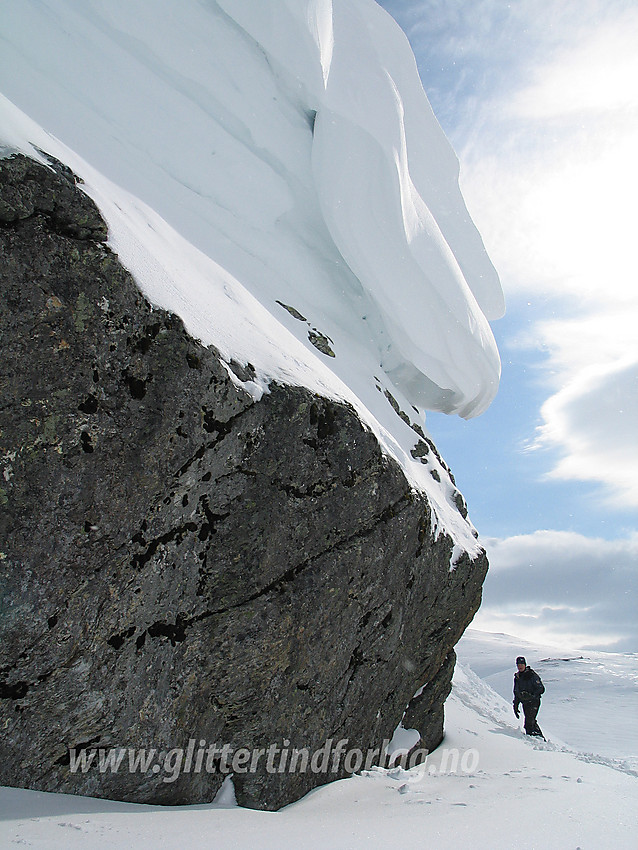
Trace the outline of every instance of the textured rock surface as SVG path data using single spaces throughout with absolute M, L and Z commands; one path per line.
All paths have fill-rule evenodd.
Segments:
M 217 353 L 189 338 L 178 318 L 150 307 L 104 242 L 105 227 L 93 205 L 63 168 L 48 169 L 21 156 L 0 161 L 0 328 L 2 333 L 0 527 L 0 783 L 145 802 L 179 803 L 211 801 L 224 776 L 194 768 L 168 783 L 164 772 L 71 772 L 69 750 L 120 747 L 186 748 L 189 739 L 252 749 L 277 744 L 317 751 L 331 738 L 365 750 L 390 737 L 412 696 L 425 681 L 428 687 L 409 706 L 405 724 L 419 729 L 424 747 L 433 748 L 443 737 L 443 701 L 450 687 L 454 645 L 478 606 L 487 561 L 463 558 L 450 573 L 451 540 L 432 537 L 427 501 L 412 492 L 398 466 L 383 456 L 352 410 L 297 388 L 275 386 L 258 404 L 233 384 Z M 274 809 L 339 774 L 269 773 L 263 757 L 254 773 L 236 773 L 234 783 L 240 804 Z

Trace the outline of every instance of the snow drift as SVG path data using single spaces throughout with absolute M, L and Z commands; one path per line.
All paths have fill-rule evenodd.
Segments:
M 501 316 L 504 304 L 498 280 L 458 189 L 458 163 L 427 102 L 407 40 L 392 19 L 372 0 L 287 0 L 259 4 L 248 0 L 187 0 L 180 4 L 139 0 L 25 0 L 4 14 L 0 85 L 9 101 L 0 100 L 0 146 L 6 151 L 43 149 L 70 165 L 81 177 L 109 223 L 111 244 L 151 302 L 178 313 L 194 336 L 216 345 L 225 357 L 255 366 L 256 376 L 249 389 L 259 395 L 271 380 L 301 384 L 329 396 L 349 401 L 377 435 L 384 449 L 400 461 L 413 485 L 429 493 L 438 522 L 471 550 L 476 546 L 449 493 L 409 454 L 416 440 L 410 423 L 422 426 L 426 408 L 472 417 L 485 409 L 496 393 L 501 365 L 487 320 Z

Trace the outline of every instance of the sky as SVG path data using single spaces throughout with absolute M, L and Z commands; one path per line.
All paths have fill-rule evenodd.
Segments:
M 501 353 L 503 372 L 498 396 L 485 414 L 468 422 L 431 413 L 427 425 L 455 475 L 492 563 L 476 627 L 578 647 L 638 651 L 636 607 L 638 475 L 638 289 L 634 253 L 638 180 L 638 8 L 632 0 L 547 0 L 541 6 L 533 0 L 378 0 L 408 34 L 431 105 L 460 159 L 462 192 L 502 281 L 507 301 L 507 316 L 492 325 Z

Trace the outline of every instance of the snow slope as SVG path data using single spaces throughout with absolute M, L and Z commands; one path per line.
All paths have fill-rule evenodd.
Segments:
M 562 715 L 567 724 L 553 729 L 547 716 L 548 743 L 526 739 L 513 715 L 509 698 L 505 701 L 465 665 L 457 666 L 452 694 L 446 705 L 446 739 L 421 768 L 370 771 L 323 787 L 277 813 L 213 806 L 174 808 L 140 806 L 12 789 L 0 789 L 0 843 L 4 846 L 31 845 L 53 850 L 80 848 L 209 848 L 332 848 L 338 850 L 400 846 L 457 850 L 461 846 L 481 850 L 593 848 L 597 850 L 635 848 L 638 835 L 638 777 L 612 760 L 574 750 L 557 740 L 566 734 L 572 713 Z M 596 748 L 629 718 L 614 716 L 602 731 L 596 699 L 613 683 L 615 659 L 599 652 L 599 669 L 595 687 L 579 703 L 579 711 L 591 730 Z M 520 645 L 517 639 L 472 632 L 461 651 L 479 657 L 489 645 L 501 657 Z M 543 715 L 562 676 L 560 668 L 546 695 Z M 526 648 L 530 659 L 540 656 L 538 646 Z
M 524 654 L 529 665 L 539 673 L 546 687 L 539 719 L 542 728 L 553 729 L 567 746 L 584 755 L 591 754 L 638 775 L 638 655 L 634 653 L 613 653 L 533 644 L 508 635 L 483 632 L 469 628 L 458 644 L 457 653 L 460 661 L 467 665 L 504 699 L 511 704 L 513 687 L 514 659 L 520 654 Z
M 406 38 L 390 16 L 372 0 L 206 0 L 153 0 L 23 0 L 3 7 L 0 64 L 0 151 L 43 149 L 72 166 L 109 221 L 111 245 L 152 302 L 179 313 L 191 334 L 218 347 L 225 358 L 254 365 L 258 377 L 249 389 L 258 396 L 272 379 L 300 384 L 352 403 L 388 452 L 402 464 L 414 486 L 429 493 L 438 523 L 471 552 L 477 549 L 471 527 L 459 520 L 450 483 L 438 487 L 430 471 L 409 454 L 418 438 L 389 402 L 388 392 L 415 424 L 423 424 L 426 408 L 472 416 L 484 410 L 496 392 L 501 367 L 488 320 L 503 314 L 503 300 L 499 282 L 458 189 L 458 163 L 427 103 Z

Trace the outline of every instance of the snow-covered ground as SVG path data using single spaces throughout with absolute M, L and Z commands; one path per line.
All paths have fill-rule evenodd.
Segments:
M 471 631 L 462 639 L 452 693 L 446 704 L 446 739 L 420 768 L 370 771 L 320 788 L 275 814 L 213 804 L 178 808 L 143 806 L 13 789 L 0 789 L 0 846 L 31 846 L 51 850 L 144 848 L 186 850 L 193 848 L 264 848 L 330 848 L 336 850 L 401 846 L 447 849 L 498 850 L 502 848 L 557 850 L 625 850 L 638 844 L 638 772 L 634 769 L 638 756 L 637 656 L 602 653 L 576 653 L 590 660 L 586 667 L 560 660 L 574 654 L 550 647 L 551 662 L 546 647 L 537 647 L 507 636 Z M 544 678 L 547 688 L 540 716 L 548 742 L 526 739 L 513 715 L 509 693 L 503 699 L 466 664 L 469 660 L 489 678 L 512 680 L 514 656 L 522 651 Z M 575 722 L 579 728 L 568 745 Z M 579 736 L 586 746 L 574 742 Z
M 634 653 L 613 653 L 534 644 L 506 635 L 489 633 L 469 629 L 457 647 L 458 657 L 502 697 L 511 704 L 515 656 L 523 654 L 529 665 L 539 673 L 546 687 L 539 719 L 540 726 L 555 740 L 557 736 L 571 749 L 615 764 L 638 775 L 638 656 Z

